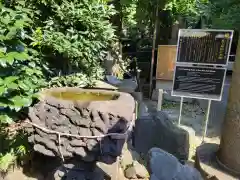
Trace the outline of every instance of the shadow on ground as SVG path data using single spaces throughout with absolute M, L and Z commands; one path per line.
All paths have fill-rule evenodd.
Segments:
M 232 180 L 236 179 L 236 180 L 240 178 L 235 175 L 228 172 L 218 165 L 216 158 L 219 145 L 217 144 L 209 143 L 205 143 L 198 147 L 197 149 L 199 156 L 200 161 L 204 170 L 208 173 L 217 177 L 221 180 Z

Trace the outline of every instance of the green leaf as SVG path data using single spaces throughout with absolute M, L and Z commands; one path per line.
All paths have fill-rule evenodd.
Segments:
M 6 36 L 2 35 L 0 35 L 0 41 L 4 41 L 6 38 Z
M 17 28 L 13 27 L 12 26 L 9 30 L 9 31 L 6 36 L 7 39 L 11 39 L 15 37 L 17 33 Z
M 10 16 L 8 14 L 7 16 L 1 17 L 1 21 L 2 23 L 7 25 L 8 24 L 10 23 Z
M 20 155 L 25 155 L 27 152 L 27 150 L 25 146 L 23 145 L 19 145 L 21 146 L 17 147 L 16 153 Z
M 29 65 L 30 67 L 35 68 L 36 66 L 37 65 L 33 62 L 30 62 Z
M 0 58 L 0 64 L 2 67 L 6 67 L 7 66 L 6 59 L 4 58 Z
M 5 77 L 4 82 L 6 85 L 11 83 L 17 80 L 19 78 L 16 76 L 10 76 L 6 78 Z
M 12 166 L 15 161 L 17 157 L 15 156 L 14 152 L 10 152 L 8 153 L 7 153 L 3 155 L 1 153 L 0 158 L 0 171 L 4 172 L 8 172 L 7 171 L 11 164 Z
M 29 55 L 27 53 L 23 52 L 22 53 L 16 52 L 11 52 L 7 54 L 7 56 L 9 59 L 9 61 L 13 59 L 14 61 L 14 59 L 18 60 L 22 60 L 20 61 L 25 60 L 29 59 Z
M 11 65 L 12 65 L 14 61 L 14 57 L 10 54 L 6 54 L 8 55 L 5 57 L 6 62 L 10 64 Z
M 7 85 L 8 88 L 13 89 L 18 89 L 18 84 L 14 83 L 11 83 Z
M 20 83 L 19 86 L 20 88 L 26 91 L 27 91 L 31 88 L 23 83 Z
M 10 124 L 13 123 L 13 119 L 7 115 L 0 115 L 0 123 L 6 124 Z
M 17 53 L 15 57 L 15 59 L 20 60 L 28 60 L 29 59 L 29 55 L 27 53 L 23 52 L 24 53 Z
M 6 90 L 5 86 L 0 86 L 0 96 L 2 96 L 6 91 Z
M 16 107 L 16 108 L 21 107 L 26 107 L 31 105 L 32 103 L 32 99 L 28 97 L 18 96 L 14 96 L 16 97 L 11 98 L 11 100 L 14 104 Z
M 2 53 L 6 53 L 7 49 L 6 47 L 0 47 L 0 52 Z M 5 56 L 5 55 L 4 54 L 4 56 Z
M 22 20 L 16 20 L 16 22 L 14 24 L 15 27 L 19 28 L 23 28 L 25 24 L 25 21 L 21 19 Z

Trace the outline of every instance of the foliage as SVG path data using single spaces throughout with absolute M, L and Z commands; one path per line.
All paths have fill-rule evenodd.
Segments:
M 165 6 L 165 10 L 170 10 L 172 14 L 174 22 L 178 19 L 176 18 L 180 16 L 183 17 L 187 22 L 189 27 L 193 27 L 191 26 L 194 25 L 199 21 L 200 17 L 205 16 L 209 16 L 209 1 L 207 0 L 168 0 L 168 1 Z
M 80 86 L 85 83 L 88 85 L 96 79 L 101 79 L 103 74 L 102 63 L 107 51 L 111 48 L 111 45 L 115 40 L 114 30 L 112 26 L 109 22 L 110 16 L 112 16 L 115 12 L 112 6 L 108 6 L 105 1 L 87 0 L 80 1 L 76 0 L 48 1 L 41 0 L 39 1 L 31 0 L 29 1 L 25 1 L 24 7 L 30 6 L 33 9 L 37 9 L 38 11 L 33 11 L 33 16 L 37 17 L 34 21 L 37 30 L 35 31 L 32 45 L 44 54 L 51 67 L 53 80 L 59 79 L 59 82 L 54 84 L 73 86 Z M 73 78 L 76 77 L 73 84 L 68 80 Z M 61 74 L 62 78 L 56 78 Z M 65 83 L 66 80 L 70 83 Z M 78 85 L 74 82 L 79 82 Z
M 22 131 L 16 132 L 12 133 L 14 134 L 8 134 L 10 133 L 6 131 L 6 126 L 1 126 L 0 131 L 0 140 L 1 144 L 0 151 L 0 172 L 7 172 L 8 168 L 15 165 L 17 160 L 20 160 L 20 162 L 22 158 L 25 157 L 28 152 L 29 147 L 28 146 L 27 142 L 26 137 Z
M 35 97 L 38 90 L 45 85 L 45 79 L 43 73 L 44 70 L 43 65 L 44 64 L 41 60 L 41 55 L 35 50 L 31 49 L 30 42 L 32 21 L 27 14 L 16 7 L 16 9 L 11 9 L 1 5 L 0 14 L 0 87 L 0 128 L 1 126 L 0 137 L 1 144 L 0 153 L 0 171 L 6 172 L 9 166 L 15 163 L 16 158 L 26 153 L 26 147 L 24 144 L 24 136 L 18 134 L 10 137 L 7 131 L 7 126 L 4 124 L 10 124 L 17 120 L 18 120 L 19 113 L 23 108 L 31 105 Z
M 35 96 L 35 92 L 44 85 L 44 80 L 42 70 L 40 66 L 41 63 L 38 58 L 35 57 L 36 53 L 33 49 L 29 48 L 25 42 L 27 41 L 28 33 L 28 29 L 32 22 L 25 12 L 24 14 L 22 11 L 9 9 L 1 6 L 0 15 L 0 81 L 0 104 L 1 108 L 0 123 L 10 123 L 16 118 L 16 114 L 24 107 L 29 107 L 32 103 L 32 101 Z
M 71 75 L 65 76 L 59 76 L 52 78 L 49 84 L 50 87 L 57 87 L 72 86 L 85 87 L 91 85 L 92 85 L 96 82 L 92 79 L 83 74 L 79 73 L 76 73 Z
M 137 4 L 138 0 L 120 0 L 120 1 L 122 8 L 123 28 L 125 32 L 125 36 L 127 32 L 131 32 L 136 26 L 137 25 L 136 14 Z
M 5 155 L 1 154 L 0 155 L 0 171 L 3 172 L 7 172 L 7 171 L 9 167 L 9 166 L 14 164 L 16 160 L 16 156 L 13 151 L 9 151 L 11 152 L 7 152 Z
M 21 0 L 17 1 L 2 1 L 0 12 L 0 95 L 0 127 L 2 127 L 0 134 L 1 138 L 0 153 L 0 171 L 6 171 L 9 166 L 14 163 L 17 158 L 27 153 L 27 146 L 25 136 L 19 134 L 9 137 L 6 124 L 10 124 L 19 119 L 19 115 L 22 110 L 32 104 L 37 92 L 42 88 L 49 86 L 51 87 L 60 86 L 85 86 L 92 85 L 96 79 L 102 78 L 103 73 L 102 62 L 105 57 L 106 53 L 111 47 L 115 40 L 114 30 L 109 20 L 115 12 L 112 6 L 108 6 L 106 1 L 92 0 L 59 0 Z
M 211 1 L 210 7 L 209 7 L 211 11 L 212 24 L 214 28 L 219 28 L 230 29 L 239 30 L 240 28 L 240 14 L 239 10 L 240 6 L 240 1 L 233 0 L 223 1 L 225 0 L 221 0 L 217 1 Z
M 126 29 L 131 32 L 127 33 L 135 36 L 139 33 L 148 37 L 152 37 L 155 22 L 157 6 L 159 12 L 164 12 L 168 11 L 171 19 L 169 23 L 172 24 L 176 22 L 179 16 L 184 17 L 188 24 L 190 28 L 193 24 L 196 24 L 200 17 L 204 15 L 209 14 L 209 8 L 206 8 L 209 4 L 208 0 L 152 0 L 148 1 L 144 0 L 131 0 L 129 1 L 123 0 L 123 23 L 128 25 Z M 165 22 L 161 22 L 161 27 L 166 26 Z

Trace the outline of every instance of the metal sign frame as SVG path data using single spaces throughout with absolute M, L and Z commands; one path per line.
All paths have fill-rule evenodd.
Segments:
M 205 119 L 204 120 L 204 127 L 202 137 L 202 142 L 203 144 L 207 133 L 207 129 L 212 100 L 219 101 L 223 100 L 222 99 L 223 92 L 226 76 L 227 68 L 229 61 L 234 32 L 233 30 L 210 29 L 180 29 L 178 33 L 177 49 L 176 56 L 174 71 L 173 82 L 172 88 L 171 95 L 177 97 L 181 97 L 180 106 L 180 111 L 178 120 L 178 124 L 180 127 L 181 123 L 181 121 L 183 102 L 183 98 L 194 98 L 208 100 L 208 105 Z M 220 64 L 204 63 L 178 62 L 179 49 L 179 45 L 180 37 L 182 31 L 186 31 L 203 32 L 227 32 L 231 33 L 230 41 L 227 58 L 225 64 Z M 174 92 L 174 87 L 176 75 L 176 68 L 180 66 L 185 67 L 191 67 L 208 68 L 203 66 L 207 66 L 206 65 L 210 68 L 217 69 L 224 69 L 225 71 L 222 84 L 220 96 L 218 99 L 204 97 L 204 95 L 200 96 L 194 96 L 194 94 L 192 95 L 189 93 L 191 95 L 187 96 L 175 95 Z
M 195 98 L 199 99 L 210 100 L 221 101 L 222 99 L 223 90 L 224 86 L 225 78 L 226 80 L 227 65 L 229 62 L 230 51 L 231 49 L 234 31 L 233 30 L 211 29 L 180 29 L 178 33 L 177 51 L 176 52 L 175 65 L 174 69 L 173 82 L 172 88 L 171 95 L 176 97 Z M 188 62 L 178 62 L 179 45 L 181 34 L 183 31 L 192 32 L 227 32 L 231 33 L 230 42 L 228 50 L 228 55 L 226 60 L 226 64 L 221 64 L 203 63 L 198 63 L 192 62 L 194 63 Z M 177 66 L 190 67 L 192 66 L 195 65 L 198 67 L 202 67 L 206 66 L 217 69 L 220 68 L 224 68 L 225 70 L 224 76 L 223 78 L 223 82 L 221 90 L 221 94 L 219 98 L 214 98 L 204 97 L 204 95 L 196 95 L 189 93 L 190 94 L 189 96 L 183 95 L 179 95 L 174 93 L 174 87 L 176 75 L 176 70 Z

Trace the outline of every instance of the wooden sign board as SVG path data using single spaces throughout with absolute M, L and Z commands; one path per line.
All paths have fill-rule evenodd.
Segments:
M 173 80 L 175 65 L 176 58 L 177 46 L 175 45 L 159 45 L 158 48 L 157 68 L 156 75 L 156 79 L 161 80 Z

